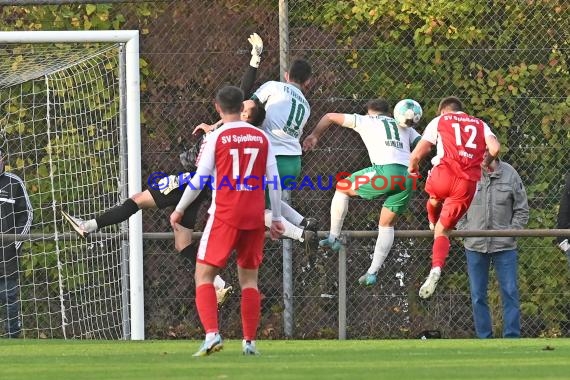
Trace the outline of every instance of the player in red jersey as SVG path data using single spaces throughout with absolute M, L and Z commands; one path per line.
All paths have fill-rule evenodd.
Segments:
M 429 153 L 433 145 L 437 145 L 437 154 L 432 160 L 433 167 L 426 181 L 425 189 L 430 197 L 427 203 L 427 209 L 430 228 L 434 230 L 434 240 L 432 252 L 432 268 L 428 277 L 420 289 L 419 294 L 420 298 L 429 298 L 434 292 L 450 249 L 449 234 L 468 209 L 475 194 L 477 181 L 481 178 L 481 167 L 485 168 L 498 156 L 500 145 L 496 137 L 485 122 L 464 112 L 462 103 L 457 97 L 447 97 L 440 102 L 438 110 L 440 115 L 431 121 L 426 127 L 421 140 L 411 154 L 408 172 L 417 174 L 420 160 Z M 490 154 L 484 159 L 486 148 Z
M 223 345 L 219 332 L 216 299 L 213 281 L 219 270 L 225 266 L 232 251 L 237 250 L 238 276 L 241 288 L 241 309 L 243 336 L 243 353 L 247 355 L 257 354 L 255 340 L 260 314 L 260 296 L 257 285 L 258 269 L 262 261 L 265 232 L 264 214 L 265 206 L 265 178 L 269 179 L 270 197 L 272 209 L 271 239 L 277 239 L 283 234 L 284 227 L 281 221 L 281 191 L 276 161 L 265 133 L 258 128 L 240 120 L 240 114 L 243 108 L 243 92 L 237 87 L 227 86 L 219 90 L 216 96 L 215 106 L 222 119 L 223 125 L 211 133 L 205 146 L 195 175 L 188 184 L 180 201 L 169 219 L 174 229 L 182 218 L 184 211 L 198 195 L 202 187 L 211 179 L 213 191 L 211 205 L 208 211 L 210 215 L 203 234 L 198 251 L 195 277 L 197 310 L 206 333 L 205 341 L 194 356 L 204 356 L 222 349 Z

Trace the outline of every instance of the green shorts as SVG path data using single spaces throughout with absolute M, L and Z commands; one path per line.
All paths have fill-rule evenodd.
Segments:
M 280 176 L 282 184 L 285 190 L 292 182 L 296 182 L 300 176 L 301 170 L 301 156 L 278 155 L 276 158 L 279 176 Z M 266 207 L 270 209 L 270 204 L 268 191 L 266 189 Z M 270 184 L 271 187 L 275 185 Z
M 388 195 L 383 206 L 397 214 L 401 214 L 406 210 L 411 199 L 412 192 L 415 188 L 417 184 L 415 179 L 410 176 L 406 166 L 398 164 L 390 164 L 388 165 L 376 165 L 357 171 L 346 178 L 349 182 L 340 182 L 336 185 L 339 189 L 346 188 L 350 185 L 359 197 L 369 200 L 375 199 L 382 195 Z

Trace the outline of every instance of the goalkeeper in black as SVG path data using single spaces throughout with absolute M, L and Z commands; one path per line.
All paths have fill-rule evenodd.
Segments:
M 186 187 L 186 183 L 179 184 L 180 179 L 190 180 L 190 173 L 181 172 L 162 178 L 159 182 L 150 184 L 148 189 L 134 195 L 121 204 L 105 211 L 93 219 L 85 220 L 75 217 L 62 210 L 63 217 L 81 237 L 85 238 L 88 234 L 110 225 L 121 223 L 140 210 L 145 209 L 174 207 L 178 204 Z M 197 219 L 197 215 L 203 202 L 210 199 L 211 191 L 204 190 L 185 212 L 180 225 L 174 232 L 175 236 L 175 249 L 184 257 L 189 259 L 195 266 L 197 246 L 192 243 L 192 235 Z M 251 95 L 264 44 L 258 34 L 254 33 L 248 39 L 252 47 L 250 64 L 243 76 L 241 86 L 243 92 Z M 192 148 L 180 155 L 181 164 L 190 172 L 195 172 L 201 149 L 205 144 L 208 133 L 205 133 Z M 265 116 L 265 110 L 261 107 L 254 106 L 244 110 L 242 114 L 242 119 L 254 125 L 261 125 Z M 232 290 L 231 286 L 226 287 L 226 282 L 218 275 L 214 282 L 216 290 L 218 305 L 223 303 Z M 215 129 L 217 125 L 210 126 L 205 124 L 201 124 L 194 130 L 208 132 Z

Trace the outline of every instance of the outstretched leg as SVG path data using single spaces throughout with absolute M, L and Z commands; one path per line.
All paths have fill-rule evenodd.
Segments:
M 104 227 L 120 223 L 126 220 L 141 209 L 146 209 L 156 207 L 156 204 L 152 196 L 148 190 L 136 194 L 126 200 L 120 205 L 110 208 L 94 218 L 95 219 L 83 220 L 73 216 L 62 210 L 62 214 L 64 218 L 81 237 L 85 238 L 87 234 L 94 232 Z

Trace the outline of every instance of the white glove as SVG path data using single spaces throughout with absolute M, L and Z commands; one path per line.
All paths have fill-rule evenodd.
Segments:
M 254 33 L 249 36 L 248 40 L 249 42 L 252 46 L 251 54 L 252 56 L 250 62 L 250 66 L 257 68 L 259 67 L 262 51 L 263 53 L 263 42 L 261 38 L 257 33 Z
M 564 252 L 566 252 L 566 253 L 570 251 L 570 244 L 569 239 L 565 239 L 565 240 L 558 244 L 559 248 Z
M 171 175 L 167 177 L 162 178 L 158 183 L 158 187 L 159 191 L 165 195 L 167 195 L 172 191 L 179 188 L 180 184 L 179 182 L 180 178 L 184 179 L 188 178 L 189 179 L 190 173 L 186 172 L 179 175 Z

